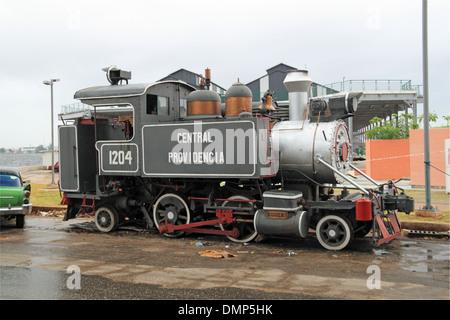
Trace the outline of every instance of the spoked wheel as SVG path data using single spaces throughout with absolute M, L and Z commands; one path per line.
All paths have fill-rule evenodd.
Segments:
M 344 248 L 348 245 L 353 241 L 353 228 L 350 222 L 345 218 L 339 216 L 333 215 L 327 215 L 322 217 L 317 225 L 316 230 L 316 235 L 319 242 L 323 247 L 329 250 L 340 250 Z
M 240 242 L 238 243 L 248 242 L 252 241 L 257 235 L 253 222 L 254 214 L 252 215 L 233 215 L 236 217 L 244 220 L 248 220 L 248 222 L 238 222 L 224 225 L 220 224 L 220 228 L 223 230 L 232 230 L 233 228 L 237 228 L 239 232 L 239 236 L 236 238 L 231 236 L 227 236 L 227 238 L 234 242 Z M 253 206 L 252 202 L 244 202 L 226 201 L 221 205 L 224 207 L 247 207 L 252 208 Z M 234 200 L 250 200 L 248 197 L 236 195 L 227 199 Z
M 187 204 L 183 198 L 179 195 L 174 193 L 168 193 L 161 196 L 156 202 L 154 206 L 153 213 L 153 217 L 155 224 L 158 229 L 165 222 L 171 223 L 175 225 L 179 225 L 186 224 L 190 223 L 190 217 L 189 208 Z M 165 233 L 164 235 L 168 237 L 176 237 L 180 236 L 185 233 L 181 231 L 176 231 L 173 233 Z
M 107 206 L 103 206 L 96 210 L 95 215 L 95 224 L 99 231 L 106 233 L 114 231 L 117 227 L 119 222 L 119 217 L 117 212 L 114 208 Z

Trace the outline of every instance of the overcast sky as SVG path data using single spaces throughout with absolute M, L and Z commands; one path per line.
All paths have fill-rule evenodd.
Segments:
M 153 82 L 181 68 L 200 73 L 207 67 L 211 69 L 212 80 L 226 89 L 239 78 L 241 82 L 249 82 L 264 75 L 267 69 L 280 63 L 299 68 L 307 68 L 313 81 L 323 84 L 352 79 L 410 79 L 415 84 L 422 84 L 422 0 L 320 0 L 308 1 L 300 0 L 252 1 L 246 0 L 208 1 L 186 0 L 142 1 L 130 0 L 124 1 L 0 0 L 0 147 L 24 147 L 51 144 L 50 116 L 50 88 L 41 82 L 53 78 L 61 78 L 54 86 L 55 117 L 60 111 L 60 106 L 75 102 L 73 96 L 74 92 L 85 87 L 108 84 L 101 68 L 113 65 L 132 72 L 132 83 Z M 429 61 L 430 111 L 449 116 L 450 0 L 429 0 Z

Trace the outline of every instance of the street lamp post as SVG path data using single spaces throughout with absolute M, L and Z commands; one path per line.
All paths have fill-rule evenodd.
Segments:
M 53 117 L 54 119 L 53 110 L 53 83 L 61 80 L 59 79 L 49 79 L 51 80 L 46 80 L 42 82 L 46 85 L 50 85 L 51 91 L 51 137 L 52 165 L 52 179 L 51 184 L 55 186 L 54 175 L 54 164 L 55 166 L 54 157 L 54 128 Z

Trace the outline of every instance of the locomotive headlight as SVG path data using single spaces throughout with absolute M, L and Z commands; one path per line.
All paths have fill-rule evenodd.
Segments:
M 109 83 L 110 81 L 111 85 L 117 85 L 124 80 L 126 81 L 126 84 L 128 84 L 128 80 L 132 79 L 131 78 L 131 73 L 132 72 L 119 69 L 115 66 L 109 66 L 111 67 L 106 67 L 101 69 L 106 72 L 106 76 Z

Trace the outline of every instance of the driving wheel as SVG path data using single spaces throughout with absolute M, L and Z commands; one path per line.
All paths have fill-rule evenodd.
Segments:
M 171 223 L 175 225 L 190 224 L 190 215 L 189 208 L 186 202 L 183 197 L 177 194 L 173 193 L 167 193 L 159 197 L 154 206 L 153 213 L 153 217 L 155 224 L 158 229 L 165 222 Z M 180 236 L 185 233 L 181 231 L 176 231 L 173 233 L 164 233 L 165 236 L 170 237 L 176 237 Z
M 257 236 L 257 232 L 254 226 L 254 212 L 252 211 L 245 215 L 243 210 L 243 214 L 234 214 L 234 217 L 240 219 L 248 221 L 244 222 L 238 222 L 224 225 L 220 223 L 220 228 L 223 230 L 231 230 L 236 227 L 239 232 L 239 236 L 237 237 L 227 236 L 228 239 L 234 242 L 242 243 L 251 241 Z M 241 202 L 231 201 L 225 201 L 222 205 L 222 207 L 240 207 L 253 208 L 253 203 L 251 202 L 239 201 Z M 227 198 L 233 200 L 251 200 L 244 196 L 237 195 Z

